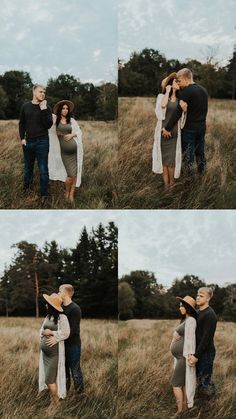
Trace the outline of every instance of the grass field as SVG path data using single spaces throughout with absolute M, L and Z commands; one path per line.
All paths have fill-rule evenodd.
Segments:
M 119 98 L 119 168 L 118 172 L 119 186 L 119 207 L 124 208 L 140 208 L 181 209 L 236 208 L 236 167 L 235 163 L 236 157 L 236 101 L 226 100 L 210 100 L 207 122 L 206 147 L 207 171 L 202 180 L 197 177 L 190 181 L 186 177 L 182 176 L 178 179 L 172 191 L 164 192 L 161 175 L 152 174 L 152 152 L 154 132 L 156 123 L 155 108 L 155 98 L 138 98 Z
M 81 187 L 76 191 L 76 208 L 99 208 L 99 209 L 115 207 L 117 199 L 116 192 L 115 177 L 114 173 L 116 168 L 117 156 L 117 122 L 81 121 L 79 123 L 83 133 L 84 158 Z M 25 197 L 22 191 L 23 179 L 23 158 L 21 146 L 18 134 L 18 121 L 0 121 L 0 208 L 9 209 L 34 209 L 41 208 L 41 202 L 39 198 L 39 181 L 37 165 L 35 165 L 35 173 L 36 173 L 33 192 L 29 197 Z M 46 208 L 64 209 L 71 208 L 71 204 L 64 198 L 64 183 L 51 181 L 50 186 L 50 197 L 48 202 Z
M 173 359 L 169 349 L 173 331 L 178 322 L 174 320 L 131 320 L 126 322 L 120 322 L 119 329 L 119 349 L 118 378 L 119 382 L 118 403 L 118 417 L 129 419 L 169 419 L 176 411 L 175 403 L 170 381 L 173 365 Z M 183 415 L 184 419 L 235 419 L 236 405 L 236 390 L 235 386 L 236 372 L 236 323 L 218 323 L 215 341 L 217 354 L 214 366 L 214 379 L 217 389 L 217 399 L 214 405 L 196 403 L 196 409 Z
M 39 339 L 38 334 L 42 319 L 22 318 L 0 318 L 1 347 L 0 358 L 0 418 L 5 419 L 38 419 L 47 418 L 46 410 L 50 402 L 47 391 L 38 394 L 38 372 L 39 350 Z M 83 419 L 109 419 L 115 417 L 117 390 L 117 322 L 94 320 L 82 320 L 81 327 L 82 353 L 81 365 L 84 376 L 86 395 L 80 402 L 73 401 L 71 397 L 72 393 L 68 393 L 67 398 L 63 400 L 55 418 L 72 419 L 78 418 Z

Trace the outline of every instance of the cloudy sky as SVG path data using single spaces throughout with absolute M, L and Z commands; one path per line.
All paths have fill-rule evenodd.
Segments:
M 8 70 L 21 70 L 29 72 L 34 82 L 46 83 L 49 77 L 55 78 L 62 73 L 68 73 L 83 81 L 90 81 L 98 84 L 101 80 L 114 81 L 117 77 L 116 67 L 117 63 L 117 0 L 72 0 L 68 1 L 58 0 L 1 0 L 0 31 L 1 54 L 0 71 L 1 75 Z
M 228 283 L 236 283 L 236 260 L 235 256 L 236 244 L 236 211 L 190 211 L 186 210 L 164 211 L 134 211 L 130 210 L 123 213 L 123 217 L 119 219 L 119 276 L 123 275 L 133 270 L 148 270 L 154 272 L 159 282 L 166 286 L 170 286 L 172 282 L 176 277 L 180 278 L 187 273 L 197 275 L 208 283 L 217 283 L 221 285 Z
M 235 0 L 216 0 L 212 1 L 200 0 L 191 1 L 187 0 L 119 0 L 119 57 L 127 61 L 132 51 L 140 51 L 146 47 L 155 49 L 164 54 L 168 59 L 175 58 L 183 61 L 187 58 L 192 58 L 204 61 L 208 47 L 218 49 L 217 58 L 222 64 L 226 63 L 228 59 L 232 54 L 236 36 L 235 26 L 236 4 Z
M 40 247 L 47 241 L 56 240 L 60 246 L 69 248 L 74 246 L 78 241 L 81 231 L 85 225 L 90 232 L 92 227 L 96 227 L 101 222 L 106 225 L 110 220 L 116 222 L 118 213 L 108 210 L 72 210 L 68 211 L 58 210 L 31 210 L 27 211 L 21 210 L 0 210 L 0 229 L 1 233 L 0 244 L 0 273 L 3 273 L 5 264 L 9 264 L 16 249 L 11 249 L 12 244 L 16 243 L 22 240 L 26 240 L 31 243 L 35 243 Z

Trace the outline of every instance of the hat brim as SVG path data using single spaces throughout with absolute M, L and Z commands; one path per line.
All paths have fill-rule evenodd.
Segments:
M 53 111 L 56 115 L 58 109 L 61 104 L 64 105 L 65 103 L 68 107 L 69 108 L 69 112 L 72 112 L 74 109 L 74 103 L 68 100 L 63 100 L 58 102 L 54 105 L 53 110 Z
M 193 309 L 196 314 L 197 314 L 197 313 L 196 309 L 187 302 L 182 298 L 180 297 L 176 297 L 176 299 L 180 299 L 179 300 L 184 302 L 186 304 L 191 308 Z
M 65 311 L 62 309 L 63 308 L 54 304 L 50 301 L 50 296 L 46 295 L 48 294 L 43 294 L 43 298 L 53 307 L 58 311 L 61 312 Z
M 177 77 L 177 73 L 176 72 L 172 72 L 171 74 L 162 80 L 161 85 L 163 91 L 165 89 L 167 85 L 170 80 L 175 78 Z

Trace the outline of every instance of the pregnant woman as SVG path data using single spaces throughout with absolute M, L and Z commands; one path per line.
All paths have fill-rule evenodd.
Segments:
M 181 322 L 174 331 L 173 338 L 170 349 L 172 354 L 174 357 L 174 370 L 171 381 L 177 405 L 177 411 L 173 418 L 179 418 L 180 414 L 189 408 L 193 407 L 196 384 L 196 375 L 195 366 L 190 366 L 188 359 L 190 355 L 195 353 L 195 345 L 196 347 L 195 334 L 197 313 L 195 309 L 196 302 L 190 295 L 183 298 L 177 297 L 180 301 L 180 305 L 179 309 L 181 314 Z
M 83 157 L 82 134 L 81 130 L 75 119 L 70 116 L 74 108 L 74 104 L 70 101 L 64 99 L 56 104 L 53 109 L 54 114 L 53 117 L 53 125 L 49 132 L 50 147 L 49 152 L 49 176 L 51 180 L 60 180 L 66 183 L 66 197 L 74 204 L 74 195 L 76 186 L 79 187 L 81 183 L 81 178 Z
M 162 174 L 165 187 L 167 190 L 174 185 L 174 178 L 178 178 L 180 175 L 182 155 L 181 148 L 181 128 L 183 128 L 185 120 L 187 108 L 187 104 L 181 100 L 179 103 L 183 111 L 182 117 L 179 121 L 173 128 L 171 132 L 171 138 L 165 138 L 162 134 L 162 130 L 167 124 L 169 120 L 177 108 L 179 87 L 176 80 L 176 73 L 172 73 L 161 82 L 162 93 L 158 94 L 156 104 L 156 109 L 155 109 L 157 120 L 157 124 L 155 130 L 152 156 L 153 158 L 152 169 L 154 173 Z
M 47 302 L 46 306 L 47 310 L 47 315 L 40 330 L 40 350 L 39 373 L 39 392 L 47 388 L 50 391 L 51 403 L 49 407 L 49 412 L 55 410 L 59 405 L 59 398 L 66 398 L 66 384 L 65 359 L 64 340 L 68 338 L 70 334 L 70 327 L 66 315 L 62 314 L 63 310 L 61 306 L 63 300 L 56 294 L 49 295 L 43 294 L 44 298 Z M 59 342 L 53 346 L 48 343 L 48 338 L 53 335 Z

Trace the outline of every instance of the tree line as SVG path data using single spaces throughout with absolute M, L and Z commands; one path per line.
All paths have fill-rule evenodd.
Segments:
M 118 73 L 119 87 L 119 96 L 149 96 L 156 95 L 160 91 L 161 81 L 169 74 L 182 68 L 186 67 L 191 69 L 193 73 L 195 82 L 203 85 L 207 90 L 210 97 L 224 99 L 236 99 L 236 48 L 235 46 L 232 56 L 229 60 L 227 65 L 220 65 L 215 58 L 216 51 L 210 49 L 206 52 L 206 56 L 204 64 L 194 59 L 189 59 L 182 63 L 177 59 L 166 59 L 165 55 L 157 50 L 145 48 L 140 52 L 133 52 L 127 62 L 119 61 Z
M 42 295 L 46 293 L 58 292 L 59 286 L 64 283 L 69 283 L 73 285 L 75 290 L 73 300 L 81 306 L 83 317 L 96 318 L 112 318 L 117 317 L 117 280 L 118 262 L 117 241 L 118 231 L 114 222 L 110 222 L 105 226 L 100 224 L 89 233 L 84 226 L 76 246 L 72 248 L 61 248 L 56 241 L 46 242 L 40 249 L 36 244 L 22 241 L 13 245 L 15 253 L 10 264 L 5 269 L 0 282 L 0 315 L 13 316 L 36 316 L 45 314 L 45 301 Z
M 180 279 L 175 278 L 170 288 L 166 289 L 158 281 L 153 273 L 148 271 L 133 271 L 129 274 L 124 276 L 119 280 L 118 291 L 118 303 L 119 319 L 124 320 L 135 318 L 170 319 L 178 317 L 179 313 L 178 309 L 179 303 L 176 297 L 183 297 L 187 295 L 196 298 L 197 292 L 200 287 L 209 286 L 213 289 L 213 297 L 210 304 L 213 308 L 220 319 L 228 321 L 236 321 L 236 284 L 221 287 L 216 284 L 206 284 L 205 280 L 201 279 L 197 276 L 189 274 Z
M 46 98 L 48 102 L 49 106 L 53 107 L 58 101 L 65 99 L 73 101 L 75 106 L 73 114 L 76 119 L 83 119 L 105 120 L 107 121 L 116 119 L 117 115 L 117 86 L 113 83 L 109 82 L 96 86 L 92 83 L 82 83 L 72 75 L 66 74 L 60 74 L 56 79 L 50 78 L 46 84 L 47 94 Z M 32 90 L 33 84 L 29 73 L 22 71 L 8 71 L 0 76 L 0 119 L 18 119 L 21 107 L 23 103 L 32 99 Z

